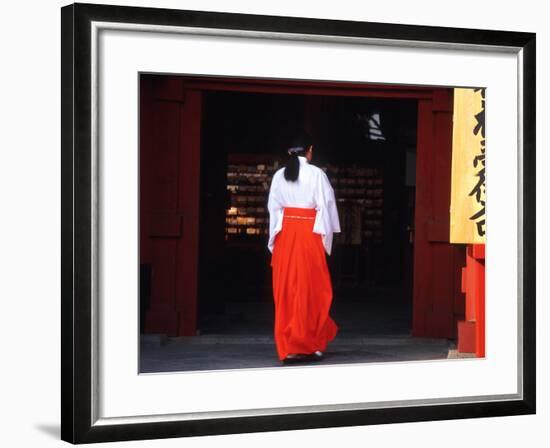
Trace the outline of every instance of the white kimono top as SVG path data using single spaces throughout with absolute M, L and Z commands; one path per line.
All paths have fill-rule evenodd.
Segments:
M 332 246 L 333 234 L 340 232 L 340 226 L 334 191 L 325 172 L 321 169 L 308 163 L 306 157 L 298 156 L 300 166 L 298 178 L 295 182 L 287 181 L 284 177 L 284 167 L 275 172 L 271 184 L 268 201 L 269 223 L 269 234 L 268 249 L 273 252 L 275 237 L 282 228 L 283 214 L 283 207 L 310 208 L 315 208 L 317 211 L 312 232 L 321 234 L 325 251 L 330 255 Z

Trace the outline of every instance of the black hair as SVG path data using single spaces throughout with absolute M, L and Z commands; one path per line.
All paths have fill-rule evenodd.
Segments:
M 287 149 L 289 158 L 285 166 L 284 172 L 284 176 L 287 181 L 295 182 L 298 179 L 300 164 L 298 156 L 304 156 L 309 148 L 313 143 L 311 137 L 304 133 L 297 136 L 291 141 L 291 145 Z

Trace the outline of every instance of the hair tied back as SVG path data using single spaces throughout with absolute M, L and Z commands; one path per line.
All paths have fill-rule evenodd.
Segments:
M 300 146 L 295 146 L 297 147 L 292 147 L 288 149 L 288 154 L 290 155 L 294 155 L 300 153 L 304 151 L 304 147 Z

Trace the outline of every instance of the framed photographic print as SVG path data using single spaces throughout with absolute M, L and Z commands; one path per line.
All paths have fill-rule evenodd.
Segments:
M 535 414 L 535 34 L 528 33 L 151 8 L 74 4 L 62 7 L 62 440 L 83 443 L 497 416 Z

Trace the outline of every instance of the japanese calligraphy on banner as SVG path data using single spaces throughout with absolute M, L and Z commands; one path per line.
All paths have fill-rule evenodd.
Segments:
M 450 243 L 485 244 L 485 89 L 455 88 L 454 95 L 452 158 L 451 196 L 450 217 Z

